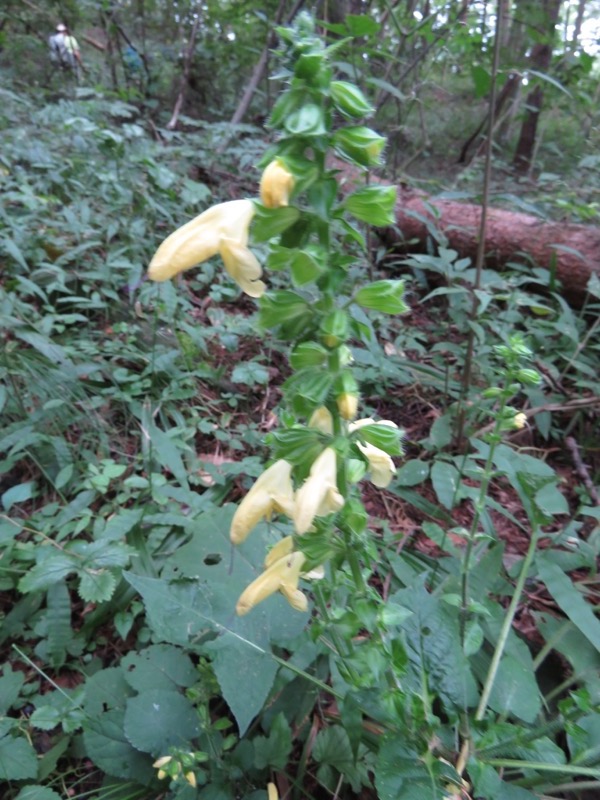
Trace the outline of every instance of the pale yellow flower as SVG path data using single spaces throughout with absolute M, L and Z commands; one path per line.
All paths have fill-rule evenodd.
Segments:
M 189 784 L 196 789 L 197 785 L 197 781 L 195 773 L 192 771 L 190 771 L 185 774 L 185 778 L 188 783 Z
M 369 469 L 371 476 L 371 482 L 376 486 L 380 488 L 384 488 L 388 486 L 396 472 L 396 468 L 391 457 L 383 450 L 369 443 L 362 443 L 357 441 L 356 445 L 369 462 Z M 398 427 L 395 423 L 389 420 L 384 420 L 376 421 L 371 418 L 365 418 L 349 424 L 349 431 L 352 432 L 366 425 L 376 424 L 389 426 L 394 428 Z
M 265 169 L 262 175 L 260 183 L 260 197 L 263 204 L 268 208 L 276 208 L 288 206 L 289 202 L 289 196 L 293 188 L 295 180 L 293 176 L 279 159 L 274 159 Z
M 255 206 L 251 200 L 243 199 L 215 205 L 171 234 L 158 248 L 149 266 L 148 275 L 154 281 L 164 281 L 218 254 L 222 257 L 227 272 L 246 294 L 252 297 L 260 297 L 266 289 L 265 285 L 260 279 L 263 269 L 254 255 L 248 248 L 249 227 L 255 212 Z
M 341 417 L 346 420 L 350 420 L 354 419 L 357 413 L 359 400 L 358 395 L 354 393 L 349 393 L 347 392 L 340 395 L 336 398 L 336 401 Z
M 337 511 L 342 508 L 345 502 L 337 487 L 337 461 L 335 451 L 331 448 L 326 448 L 314 462 L 311 467 L 309 476 L 296 494 L 293 518 L 296 530 L 299 535 L 306 533 L 310 528 L 316 516 L 323 516 Z
M 513 421 L 513 427 L 516 429 L 520 429 L 524 428 L 527 422 L 527 416 L 524 412 L 519 412 L 514 416 Z
M 355 442 L 361 452 L 367 459 L 369 463 L 370 479 L 373 484 L 379 488 L 383 488 L 387 487 L 396 471 L 396 468 L 391 457 L 384 451 L 369 443 Z
M 277 789 L 274 783 L 268 783 L 267 788 L 268 796 L 268 800 L 279 800 L 279 797 Z
M 291 481 L 291 464 L 284 460 L 279 460 L 261 474 L 239 505 L 232 520 L 230 532 L 230 539 L 236 545 L 243 542 L 258 522 L 264 518 L 269 519 L 274 512 L 284 513 L 292 518 L 294 506 L 294 493 Z
M 286 536 L 274 545 L 268 552 L 265 558 L 264 567 L 267 568 L 280 559 L 292 553 L 294 544 L 292 536 Z
M 308 422 L 308 427 L 318 430 L 325 434 L 329 435 L 333 435 L 333 419 L 329 410 L 325 407 L 321 406 L 314 411 Z
M 166 771 L 162 768 L 168 764 L 172 761 L 172 756 L 163 756 L 158 759 L 153 763 L 153 767 L 158 769 L 157 776 L 158 780 L 163 780 L 167 775 Z
M 254 581 L 246 588 L 240 597 L 236 606 L 236 613 L 241 616 L 249 612 L 252 608 L 277 591 L 281 591 L 295 609 L 304 611 L 307 607 L 307 599 L 298 588 L 300 573 L 306 559 L 303 553 L 298 550 L 279 559 L 273 563 Z

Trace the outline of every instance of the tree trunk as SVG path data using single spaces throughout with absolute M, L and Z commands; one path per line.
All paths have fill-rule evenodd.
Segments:
M 194 17 L 189 43 L 184 57 L 184 61 L 178 96 L 173 111 L 172 116 L 166 127 L 170 131 L 176 128 L 183 104 L 193 57 L 195 45 L 195 40 L 200 21 L 200 14 L 197 12 Z
M 543 90 L 538 83 L 529 94 L 526 101 L 526 110 L 518 143 L 514 154 L 513 164 L 517 172 L 524 174 L 530 170 L 535 149 L 536 136 L 538 123 L 543 101 Z M 536 43 L 533 48 L 530 59 L 530 66 L 540 72 L 546 72 L 550 65 L 555 34 L 555 28 L 559 13 L 562 0 L 544 0 L 544 30 L 543 41 Z
M 600 278 L 600 227 L 560 222 L 545 222 L 531 215 L 500 209 L 488 208 L 486 242 L 486 268 L 502 268 L 510 261 L 528 262 L 528 257 L 538 266 L 556 270 L 556 276 L 562 283 L 564 296 L 575 305 L 581 305 L 586 292 L 586 286 L 593 272 Z M 387 228 L 380 231 L 381 238 L 391 249 L 412 252 L 426 250 L 432 238 L 432 232 L 439 232 L 447 247 L 456 250 L 460 255 L 475 258 L 481 211 L 481 206 L 432 198 L 421 192 L 399 186 L 396 213 L 397 228 Z
M 240 102 L 233 115 L 230 121 L 230 125 L 236 125 L 240 123 L 248 110 L 253 96 L 263 77 L 267 66 L 269 50 L 273 45 L 270 34 L 267 43 L 255 67 L 249 83 Z M 273 24 L 280 24 L 286 4 L 286 0 L 281 0 Z M 288 17 L 288 23 L 291 22 L 304 3 L 304 0 L 297 0 Z
M 596 274 L 600 280 L 600 227 L 560 222 L 545 222 L 531 215 L 500 209 L 489 208 L 487 214 L 485 266 L 491 269 L 503 269 L 509 261 L 518 261 L 527 265 L 531 261 L 538 267 L 554 270 L 563 287 L 562 294 L 574 305 L 581 305 L 586 294 L 586 287 L 591 275 Z M 461 257 L 476 258 L 481 211 L 481 206 L 432 197 L 421 191 L 399 185 L 395 213 L 397 226 L 378 229 L 378 235 L 384 244 L 393 252 L 413 253 L 430 251 L 432 241 L 457 251 Z M 343 194 L 349 194 L 359 186 L 364 186 L 364 174 L 338 159 L 332 159 L 329 165 L 343 176 L 342 188 Z M 371 175 L 371 183 L 386 183 Z

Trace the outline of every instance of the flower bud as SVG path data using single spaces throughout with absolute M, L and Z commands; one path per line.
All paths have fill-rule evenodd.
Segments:
M 361 90 L 353 84 L 345 81 L 332 81 L 330 85 L 330 90 L 331 96 L 336 107 L 344 115 L 357 118 L 369 116 L 373 113 L 374 109 L 367 100 Z
M 334 146 L 340 156 L 345 159 L 365 167 L 375 167 L 381 164 L 380 157 L 387 140 L 368 127 L 356 127 L 340 129 L 334 135 Z
M 336 401 L 341 417 L 346 420 L 354 420 L 357 414 L 359 398 L 357 394 L 351 393 L 343 393 L 336 398 Z
M 523 384 L 530 386 L 535 386 L 540 383 L 541 377 L 539 373 L 535 369 L 523 368 L 518 371 L 515 377 L 519 381 Z
M 287 169 L 280 159 L 275 159 L 266 167 L 261 178 L 260 185 L 260 195 L 263 205 L 269 208 L 277 208 L 289 205 L 289 196 L 294 186 L 294 177 Z
M 345 341 L 349 332 L 349 319 L 347 313 L 340 309 L 336 309 L 327 316 L 323 321 L 321 325 L 321 331 L 323 335 L 322 340 L 325 345 L 330 348 L 335 348 Z

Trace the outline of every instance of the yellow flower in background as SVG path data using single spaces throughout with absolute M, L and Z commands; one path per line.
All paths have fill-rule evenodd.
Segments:
M 197 786 L 197 781 L 195 773 L 192 771 L 190 771 L 185 774 L 185 778 L 189 785 L 190 785 L 194 788 L 198 787 Z
M 167 775 L 166 771 L 162 768 L 172 761 L 172 756 L 163 756 L 158 759 L 153 763 L 153 767 L 158 769 L 157 776 L 158 780 L 163 780 Z
M 356 445 L 369 462 L 369 468 L 371 475 L 371 482 L 376 486 L 380 488 L 387 487 L 396 471 L 396 467 L 390 455 L 381 449 L 369 443 L 362 443 L 357 441 Z M 382 420 L 376 421 L 371 418 L 365 418 L 349 424 L 349 432 L 359 429 L 364 426 L 373 424 L 384 425 L 395 428 L 399 427 L 395 423 L 389 420 Z
M 266 289 L 265 285 L 260 279 L 263 269 L 254 255 L 248 248 L 249 227 L 255 212 L 252 200 L 242 199 L 215 205 L 171 234 L 159 247 L 151 261 L 148 272 L 150 279 L 161 282 L 195 266 L 218 254 L 222 257 L 227 272 L 246 294 L 252 297 L 260 297 Z
M 260 197 L 264 206 L 268 208 L 276 208 L 288 206 L 290 193 L 293 189 L 295 181 L 293 176 L 279 159 L 274 159 L 265 169 L 262 175 L 260 183 Z
M 357 394 L 347 392 L 337 396 L 336 401 L 339 412 L 342 418 L 346 420 L 350 420 L 354 419 L 357 413 L 358 409 L 359 398 Z
M 302 552 L 296 551 L 276 560 L 254 581 L 246 588 L 240 597 L 236 606 L 236 613 L 241 616 L 246 614 L 259 603 L 277 591 L 281 591 L 295 609 L 305 611 L 308 604 L 307 599 L 298 588 L 300 573 L 306 559 Z
M 527 416 L 524 412 L 519 412 L 514 416 L 513 421 L 513 427 L 516 429 L 520 429 L 524 428 L 527 422 Z
M 267 788 L 268 800 L 279 800 L 278 792 L 276 787 L 274 783 L 268 783 Z
M 335 451 L 331 448 L 326 448 L 314 462 L 310 470 L 309 476 L 296 494 L 295 507 L 293 517 L 297 534 L 302 535 L 309 530 L 316 516 L 323 516 L 337 511 L 342 508 L 345 502 L 337 487 L 337 461 Z
M 288 517 L 293 517 L 294 501 L 294 493 L 291 481 L 291 473 L 292 465 L 284 460 L 279 460 L 261 474 L 244 498 L 238 507 L 233 518 L 230 531 L 230 538 L 233 544 L 239 544 L 243 542 L 258 522 L 264 518 L 269 519 L 274 512 L 285 513 Z
M 316 409 L 311 416 L 308 422 L 308 427 L 319 430 L 321 432 L 328 435 L 333 435 L 333 418 L 330 412 L 326 407 L 323 406 Z

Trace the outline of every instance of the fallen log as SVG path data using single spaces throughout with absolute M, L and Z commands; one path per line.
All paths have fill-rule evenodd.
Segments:
M 490 207 L 487 218 L 485 267 L 501 269 L 510 261 L 519 261 L 554 270 L 562 285 L 562 293 L 573 305 L 582 305 L 586 292 L 586 286 L 592 274 L 600 275 L 600 227 L 562 222 L 548 222 L 528 214 Z M 462 255 L 475 260 L 481 212 L 481 206 L 432 196 L 404 185 L 399 185 L 396 207 L 396 227 L 378 229 L 377 233 L 383 243 L 394 252 L 423 252 L 439 231 L 438 241 Z M 343 191 L 349 192 L 356 187 L 356 176 L 345 166 L 341 170 L 344 174 Z

